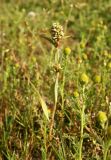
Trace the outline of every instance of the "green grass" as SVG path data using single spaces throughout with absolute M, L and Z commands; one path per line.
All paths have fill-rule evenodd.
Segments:
M 30 0 L 25 1 L 3 0 L 0 3 L 0 89 L 0 160 L 85 160 L 111 160 L 111 84 L 111 0 L 89 0 L 85 1 L 67 0 L 44 0 L 40 1 Z M 55 47 L 52 41 L 50 31 L 51 27 L 54 22 L 58 22 L 63 28 L 65 34 L 61 42 L 59 47 Z M 98 114 L 100 110 L 108 116 L 104 121 L 104 116 L 98 120 Z M 71 49 L 71 53 L 66 55 L 64 50 L 68 47 Z

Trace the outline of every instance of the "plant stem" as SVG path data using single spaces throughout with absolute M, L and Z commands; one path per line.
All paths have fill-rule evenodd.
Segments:
M 44 144 L 45 156 L 45 160 L 47 159 L 47 120 L 45 116 L 44 119 Z
M 85 117 L 84 113 L 85 109 L 84 100 L 84 92 L 85 88 L 83 85 L 83 105 L 81 111 L 81 124 L 80 137 L 80 141 L 79 154 L 79 160 L 82 160 L 82 153 L 83 139 L 83 134 L 85 133 L 83 133 L 85 121 Z
M 54 119 L 57 106 L 58 94 L 58 84 L 59 76 L 59 72 L 57 72 L 56 75 L 55 83 L 54 92 L 55 97 L 54 104 L 54 108 L 52 114 L 51 122 L 49 134 L 49 138 L 51 141 L 52 137 L 52 133 L 54 124 Z M 59 50 L 57 47 L 57 51 L 55 55 L 55 63 L 59 63 Z
M 103 160 L 107 160 L 107 155 L 109 148 L 111 145 L 111 140 L 107 140 L 105 143 L 104 147 L 104 151 Z
M 61 93 L 62 103 L 61 108 L 63 111 L 64 107 L 64 91 L 65 81 L 65 77 L 67 64 L 67 57 L 66 57 L 64 65 L 63 75 L 63 79 Z
M 49 136 L 50 141 L 52 138 L 52 132 L 54 124 L 54 119 L 57 106 L 57 97 L 55 95 L 55 101 L 54 108 L 52 114 L 51 122 Z M 56 76 L 56 80 L 55 85 L 55 87 L 58 82 L 59 74 L 59 71 Z M 58 93 L 58 90 L 57 91 Z

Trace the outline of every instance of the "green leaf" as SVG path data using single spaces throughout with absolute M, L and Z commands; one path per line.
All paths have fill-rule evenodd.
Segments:
M 49 121 L 49 115 L 48 108 L 44 100 L 38 92 L 38 94 L 40 103 L 42 107 L 44 113 L 48 121 Z

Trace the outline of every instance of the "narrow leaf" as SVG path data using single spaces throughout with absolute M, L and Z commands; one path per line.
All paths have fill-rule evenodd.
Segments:
M 42 107 L 44 113 L 48 121 L 49 121 L 49 117 L 48 108 L 45 102 L 41 96 L 42 95 L 38 94 L 39 96 L 39 100 Z

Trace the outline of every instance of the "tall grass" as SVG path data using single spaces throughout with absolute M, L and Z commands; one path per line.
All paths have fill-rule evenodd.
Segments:
M 111 154 L 111 42 L 110 38 L 111 18 L 111 2 L 102 0 L 98 1 L 73 1 L 69 0 L 46 1 L 16 1 L 13 0 L 9 1 L 1 1 L 0 4 L 0 65 L 0 159 L 3 160 L 61 160 L 103 160 L 110 160 Z M 64 36 L 58 40 L 52 37 L 50 30 L 53 23 L 59 23 L 63 28 Z

